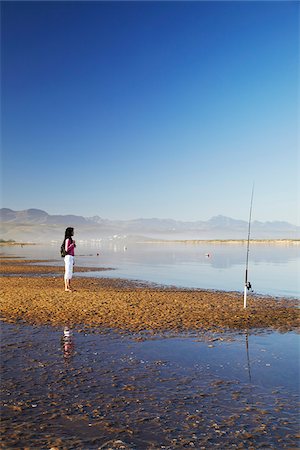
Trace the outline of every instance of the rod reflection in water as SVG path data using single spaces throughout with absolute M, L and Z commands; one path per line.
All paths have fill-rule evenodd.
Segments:
M 249 354 L 249 334 L 247 330 L 245 335 L 246 341 L 246 346 L 247 362 L 248 370 L 249 380 L 250 384 L 252 382 L 251 371 L 250 359 Z

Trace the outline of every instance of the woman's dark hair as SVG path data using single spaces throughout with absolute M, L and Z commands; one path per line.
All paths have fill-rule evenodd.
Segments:
M 70 227 L 66 228 L 65 233 L 65 239 L 71 239 L 72 241 L 72 237 L 74 234 L 74 229 L 75 228 Z

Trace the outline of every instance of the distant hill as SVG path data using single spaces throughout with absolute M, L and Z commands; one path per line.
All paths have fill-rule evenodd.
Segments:
M 130 220 L 114 220 L 104 219 L 98 216 L 86 217 L 75 215 L 50 215 L 45 211 L 37 209 L 29 209 L 21 211 L 14 211 L 4 207 L 0 212 L 0 218 L 1 230 L 0 239 L 10 239 L 37 242 L 61 239 L 64 233 L 64 229 L 69 226 L 76 228 L 76 235 L 78 239 L 96 239 L 108 237 L 113 235 L 142 236 L 150 238 L 173 239 L 242 239 L 247 237 L 248 221 L 239 220 L 220 215 L 213 217 L 207 221 L 200 221 L 188 222 L 169 219 L 159 219 L 155 218 L 145 219 L 141 218 Z M 282 221 L 266 222 L 254 221 L 251 226 L 251 238 L 256 239 L 289 239 L 300 238 L 300 227 Z
M 79 225 L 84 224 L 88 221 L 84 217 L 73 215 L 50 215 L 46 212 L 42 210 L 36 209 L 31 209 L 20 211 L 14 211 L 10 209 L 4 208 L 0 210 L 0 214 L 1 222 L 19 223 L 34 224 L 66 224 L 66 223 Z

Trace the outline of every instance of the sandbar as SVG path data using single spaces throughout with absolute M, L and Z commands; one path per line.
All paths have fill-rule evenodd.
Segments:
M 9 322 L 22 322 L 31 324 L 56 326 L 67 325 L 73 327 L 90 327 L 99 331 L 110 329 L 133 332 L 149 331 L 155 333 L 174 331 L 178 332 L 197 331 L 212 331 L 221 332 L 231 330 L 265 329 L 284 331 L 299 330 L 299 301 L 295 299 L 287 299 L 248 295 L 248 307 L 244 310 L 242 293 L 178 288 L 120 279 L 76 276 L 76 271 L 81 272 L 101 269 L 76 267 L 73 282 L 74 292 L 65 292 L 63 285 L 63 266 L 43 265 L 44 261 L 32 261 L 10 258 L 1 260 L 2 275 L 1 282 L 1 320 Z

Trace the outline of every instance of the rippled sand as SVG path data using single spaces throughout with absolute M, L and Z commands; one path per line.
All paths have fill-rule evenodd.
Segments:
M 65 292 L 63 286 L 63 268 L 55 266 L 31 265 L 32 261 L 26 261 L 18 259 L 2 259 L 2 269 L 3 275 L 1 285 L 1 314 L 3 320 L 15 322 L 22 321 L 32 324 L 42 324 L 97 327 L 133 331 L 149 330 L 154 332 L 171 331 L 211 330 L 269 328 L 285 331 L 298 329 L 299 325 L 299 301 L 249 296 L 248 309 L 243 309 L 243 298 L 241 293 L 232 293 L 162 287 L 148 284 L 117 279 L 94 278 L 74 277 L 73 282 L 74 292 Z M 76 268 L 77 272 L 96 270 L 92 268 Z

